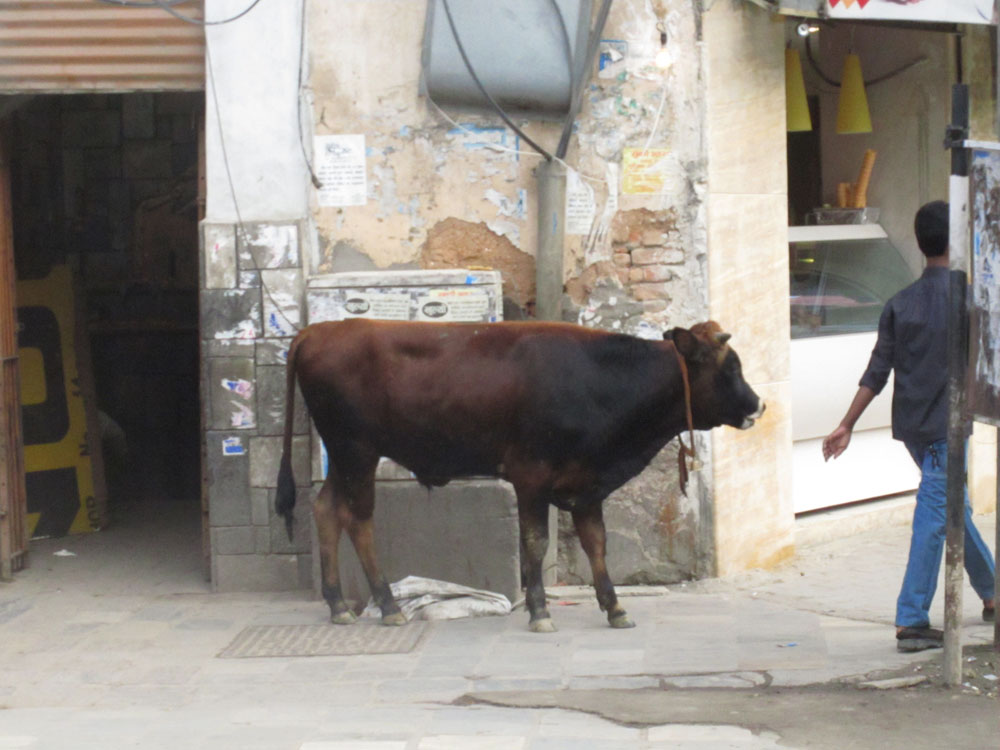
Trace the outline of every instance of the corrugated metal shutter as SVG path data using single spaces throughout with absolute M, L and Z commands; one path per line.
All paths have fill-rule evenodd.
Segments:
M 204 88 L 204 30 L 202 26 L 181 21 L 158 7 L 117 6 L 91 0 L 0 0 L 0 92 L 76 92 L 85 91 L 118 92 L 145 90 L 199 90 Z M 173 6 L 177 11 L 194 18 L 203 18 L 203 0 L 191 0 Z

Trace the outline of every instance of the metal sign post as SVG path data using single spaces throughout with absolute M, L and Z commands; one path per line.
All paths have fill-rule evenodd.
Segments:
M 943 673 L 945 683 L 950 686 L 960 685 L 962 678 L 961 616 L 964 563 L 964 520 L 966 424 L 965 399 L 965 383 L 967 370 L 966 261 L 969 232 L 968 217 L 968 153 L 963 143 L 968 136 L 969 118 L 968 86 L 956 83 L 952 90 L 952 119 L 948 129 L 946 144 L 951 147 L 949 267 L 949 293 L 947 331 L 949 417 L 948 422 L 945 600 Z

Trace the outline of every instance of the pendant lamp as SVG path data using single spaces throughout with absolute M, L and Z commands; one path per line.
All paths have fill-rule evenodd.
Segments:
M 785 74 L 787 131 L 791 132 L 812 131 L 812 124 L 806 94 L 800 57 L 797 50 L 787 47 L 785 51 Z
M 836 128 L 837 134 L 867 133 L 872 131 L 872 127 L 859 56 L 852 52 L 845 57 L 841 79 Z

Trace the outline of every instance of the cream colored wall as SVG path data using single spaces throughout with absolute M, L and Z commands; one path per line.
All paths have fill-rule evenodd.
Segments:
M 741 355 L 747 379 L 768 405 L 764 417 L 750 431 L 717 430 L 712 433 L 715 543 L 718 576 L 753 567 L 770 567 L 793 554 L 794 513 L 791 502 L 791 448 L 788 283 L 786 155 L 784 91 L 783 23 L 749 3 L 719 3 L 704 15 L 708 145 L 708 250 L 710 315 L 733 333 L 732 343 Z

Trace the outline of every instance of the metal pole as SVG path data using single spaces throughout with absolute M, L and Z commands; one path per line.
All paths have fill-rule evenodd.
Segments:
M 564 219 L 566 184 L 566 169 L 563 163 L 554 160 L 541 162 L 536 168 L 538 219 L 538 242 L 536 262 L 536 317 L 541 320 L 561 320 L 561 307 L 563 288 Z
M 968 86 L 955 83 L 952 92 L 952 117 L 949 129 L 949 144 L 951 148 L 950 204 L 949 219 L 949 293 L 947 331 L 949 417 L 948 422 L 945 600 L 943 672 L 945 685 L 960 686 L 962 678 L 961 614 L 964 559 L 964 503 L 966 479 L 966 441 L 965 386 L 968 350 L 968 318 L 966 310 L 966 261 L 969 232 L 968 223 L 969 182 L 968 177 L 968 152 L 962 142 L 968 137 L 969 117 Z
M 996 460 L 998 471 L 995 475 L 996 481 L 995 531 L 995 543 L 994 547 L 995 563 L 995 585 L 994 606 L 996 606 L 996 597 L 1000 590 L 1000 431 L 998 431 Z M 1000 653 L 1000 617 L 994 622 L 994 651 Z

